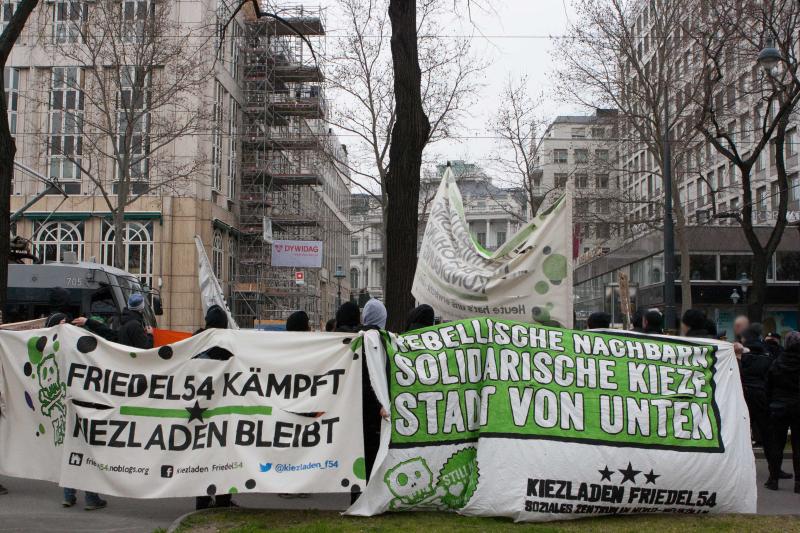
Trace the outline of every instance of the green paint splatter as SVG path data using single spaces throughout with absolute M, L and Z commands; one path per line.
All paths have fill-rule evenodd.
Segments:
M 39 424 L 38 429 L 38 430 L 40 434 L 44 434 L 45 432 L 45 427 L 41 424 Z
M 43 355 L 41 351 L 37 348 L 37 344 L 40 338 L 41 337 L 31 337 L 28 342 L 27 346 L 28 350 L 28 354 L 29 360 L 32 364 L 37 365 L 42 361 Z
M 551 320 L 550 310 L 539 307 L 534 307 L 532 316 L 534 320 L 538 322 L 542 322 Z
M 236 487 L 232 487 L 228 489 L 228 494 L 236 494 L 239 492 L 237 488 Z
M 535 284 L 535 289 L 537 293 L 543 295 L 547 293 L 549 289 L 549 284 L 544 281 L 540 281 Z
M 131 358 L 136 358 L 137 356 L 137 354 L 133 352 L 130 352 L 129 354 Z
M 365 457 L 359 457 L 354 461 L 353 468 L 353 472 L 355 476 L 359 479 L 366 480 L 366 472 Z
M 53 350 L 57 352 L 58 351 L 60 347 L 60 343 L 59 341 L 55 341 L 53 345 Z
M 567 260 L 565 256 L 558 254 L 552 254 L 545 259 L 543 263 L 543 273 L 550 281 L 561 281 L 567 276 Z

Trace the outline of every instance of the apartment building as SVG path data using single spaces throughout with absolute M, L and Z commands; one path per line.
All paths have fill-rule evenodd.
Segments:
M 607 253 L 617 242 L 617 225 L 619 212 L 616 205 L 619 199 L 619 188 L 618 175 L 615 168 L 616 156 L 616 126 L 617 114 L 615 110 L 599 109 L 592 115 L 558 116 L 547 128 L 536 146 L 534 162 L 536 170 L 533 178 L 538 179 L 536 195 L 542 199 L 541 209 L 545 209 L 560 197 L 570 183 L 574 191 L 573 220 L 574 256 L 579 261 L 584 261 L 600 253 Z
M 266 22 L 248 5 L 223 30 L 237 4 L 231 0 L 185 0 L 163 3 L 146 0 L 56 0 L 40 4 L 13 51 L 5 75 L 11 123 L 17 142 L 17 161 L 41 176 L 56 180 L 68 195 L 47 194 L 24 213 L 12 230 L 28 240 L 43 261 L 60 261 L 69 250 L 81 260 L 112 264 L 115 244 L 112 211 L 128 188 L 130 201 L 125 208 L 124 267 L 161 292 L 165 312 L 159 326 L 192 331 L 202 324 L 194 235 L 200 236 L 233 309 L 244 326 L 255 325 L 256 320 L 281 319 L 297 308 L 311 307 L 316 323 L 331 309 L 334 290 L 323 286 L 330 265 L 348 264 L 347 231 L 348 178 L 333 164 L 320 165 L 313 184 L 298 170 L 316 154 L 342 149 L 307 107 L 325 108 L 321 74 L 316 74 L 315 90 L 304 86 L 306 50 L 300 59 L 287 53 L 286 29 Z M 254 248 L 253 210 L 262 209 L 257 235 L 261 242 L 273 206 L 288 221 L 272 220 L 275 238 L 285 238 L 287 225 L 320 226 L 322 218 L 340 223 L 334 231 L 311 233 L 306 238 L 324 241 L 323 268 L 308 273 L 314 295 L 304 300 L 293 289 L 275 297 L 255 314 L 244 304 L 241 290 L 252 270 L 258 269 L 256 293 L 265 294 L 267 279 L 278 276 L 270 266 L 268 246 L 256 264 L 251 253 Z M 49 186 L 31 173 L 16 169 L 11 208 L 16 211 Z M 320 13 L 297 5 L 269 7 L 313 33 L 323 34 Z M 307 151 L 273 150 L 281 133 L 288 133 L 292 122 L 316 143 Z M 162 51 L 158 64 L 137 64 L 147 43 Z M 113 38 L 122 52 L 116 60 L 97 42 L 99 34 Z M 298 214 L 305 206 L 300 199 L 323 206 L 316 211 L 324 214 L 304 222 Z M 270 72 L 271 86 L 255 87 L 252 70 Z M 99 51 L 101 63 L 90 63 L 86 50 Z M 253 208 L 253 183 L 259 179 L 259 202 Z M 264 44 L 258 51 L 249 45 L 260 38 Z M 197 81 L 177 87 L 178 78 Z M 256 130 L 264 133 L 253 147 Z M 282 69 L 283 80 L 270 71 Z M 312 128 L 303 120 L 317 120 Z
M 697 2 L 697 10 L 688 10 L 680 16 L 681 23 L 670 25 L 668 74 L 658 67 L 658 54 L 663 52 L 664 40 L 659 31 L 657 3 L 641 1 L 631 24 L 640 70 L 653 79 L 663 74 L 670 84 L 669 99 L 673 176 L 678 194 L 674 200 L 684 219 L 690 256 L 690 273 L 693 304 L 717 319 L 721 331 L 730 328 L 733 315 L 745 309 L 753 254 L 735 217 L 741 215 L 744 199 L 740 172 L 693 128 L 700 97 L 693 85 L 705 58 L 690 32 L 708 16 L 709 2 Z M 624 221 L 619 227 L 619 246 L 602 256 L 579 266 L 575 272 L 576 312 L 584 316 L 596 309 L 614 310 L 613 294 L 620 273 L 628 274 L 638 307 L 658 307 L 663 305 L 663 247 L 661 228 L 664 196 L 658 146 L 642 139 L 633 124 L 620 119 L 617 163 L 622 203 L 618 204 Z M 712 99 L 716 115 L 743 155 L 751 151 L 760 138 L 761 124 L 767 112 L 760 87 L 767 82 L 763 68 L 755 62 L 757 53 L 744 53 L 735 43 L 728 46 L 720 59 L 723 81 Z M 768 274 L 767 322 L 778 328 L 797 328 L 797 302 L 800 295 L 800 261 L 797 232 L 789 228 L 771 262 Z M 773 140 L 758 159 L 752 173 L 752 221 L 764 243 L 777 216 L 779 189 Z M 785 151 L 789 185 L 789 222 L 800 220 L 800 190 L 797 124 L 797 113 L 790 118 Z M 626 81 L 628 90 L 634 93 L 643 81 L 628 61 Z M 681 305 L 680 287 L 676 287 L 676 301 Z
M 421 245 L 429 209 L 448 164 L 452 169 L 463 198 L 466 218 L 473 236 L 478 243 L 489 251 L 495 250 L 507 241 L 527 220 L 527 207 L 524 194 L 520 190 L 500 188 L 494 185 L 489 175 L 478 165 L 461 160 L 454 160 L 425 171 L 422 177 L 419 208 L 420 218 L 418 244 Z M 385 275 L 383 237 L 384 219 L 379 199 L 369 193 L 352 193 L 350 220 L 353 227 L 351 239 L 350 284 L 354 300 L 364 302 L 367 295 L 382 299 L 384 292 Z

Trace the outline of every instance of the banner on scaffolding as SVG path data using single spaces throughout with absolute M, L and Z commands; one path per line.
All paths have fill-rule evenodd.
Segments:
M 276 267 L 311 268 L 320 268 L 322 265 L 323 242 L 321 241 L 275 240 L 272 245 L 271 266 Z

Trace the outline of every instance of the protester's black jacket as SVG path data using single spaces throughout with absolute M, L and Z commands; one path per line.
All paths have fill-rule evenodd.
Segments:
M 758 341 L 753 341 L 744 345 L 751 351 L 748 353 L 743 353 L 741 360 L 741 377 L 744 388 L 765 390 L 768 375 L 772 364 L 772 359 L 768 351 L 762 342 Z
M 771 342 L 763 342 L 768 351 L 774 361 L 778 359 L 783 352 L 783 348 L 779 344 Z
M 783 406 L 793 408 L 800 407 L 800 345 L 794 345 L 780 355 L 770 369 L 767 381 L 767 393 L 771 406 Z
M 84 327 L 96 335 L 112 342 L 119 342 L 118 337 L 118 331 L 97 320 L 91 319 L 87 319 Z
M 141 313 L 127 309 L 122 314 L 121 321 L 121 325 L 117 333 L 117 341 L 121 344 L 140 349 L 149 349 L 153 347 L 153 337 L 144 330 L 144 319 Z
M 713 339 L 716 338 L 705 329 L 691 329 L 687 331 L 685 337 L 703 338 Z

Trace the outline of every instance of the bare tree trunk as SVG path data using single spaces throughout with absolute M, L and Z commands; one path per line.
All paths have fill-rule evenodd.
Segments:
M 676 309 L 677 321 L 679 322 L 683 312 L 693 307 L 691 284 L 691 268 L 686 219 L 682 206 L 679 204 L 677 209 L 674 210 L 675 216 L 675 238 L 680 256 L 680 265 L 681 273 L 680 277 L 681 289 L 681 313 L 679 314 Z M 677 191 L 673 190 L 673 198 L 676 198 Z M 672 187 L 677 190 L 677 185 Z
M 387 201 L 387 219 L 392 221 L 386 229 L 387 246 L 386 257 L 386 301 L 388 313 L 388 329 L 397 331 L 402 328 L 404 320 L 414 303 L 411 291 L 416 265 L 419 196 L 422 153 L 430 132 L 430 123 L 423 108 L 417 36 L 416 2 L 409 0 L 390 0 L 389 13 L 392 29 L 391 47 L 393 64 L 396 114 L 396 121 L 393 128 L 389 168 L 386 185 Z
M 0 34 L 0 206 L 0 323 L 2 320 L 6 302 L 8 279 L 8 266 L 10 251 L 10 201 L 14 170 L 14 160 L 16 153 L 16 147 L 14 139 L 10 131 L 7 112 L 7 95 L 5 91 L 4 69 L 13 46 L 19 37 L 32 11 L 38 5 L 38 0 L 22 0 L 17 5 L 16 9 L 2 34 Z

